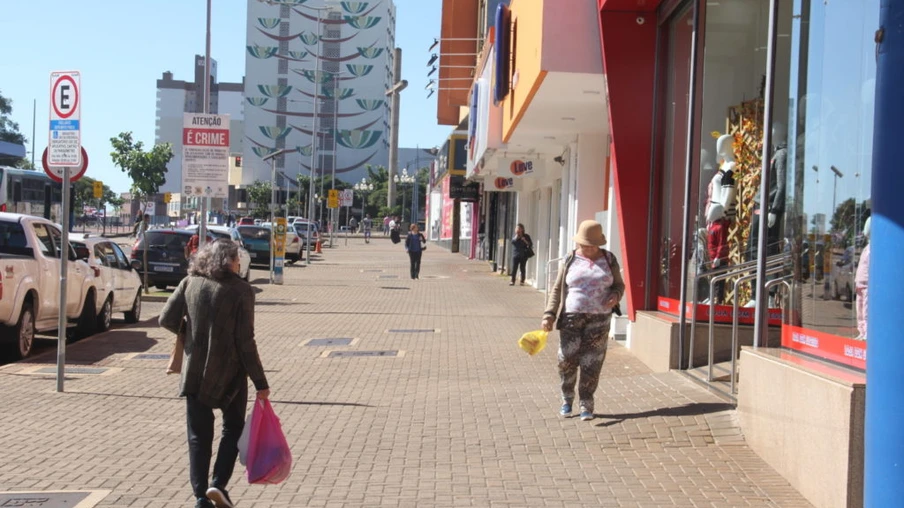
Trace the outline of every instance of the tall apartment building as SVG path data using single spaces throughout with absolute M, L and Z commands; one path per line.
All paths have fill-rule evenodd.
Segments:
M 295 151 L 276 157 L 277 185 L 284 188 L 299 175 L 309 175 L 313 165 L 316 174 L 343 180 L 350 183 L 359 181 L 366 174 L 365 165 L 387 165 L 389 145 L 389 102 L 384 92 L 391 86 L 393 50 L 395 46 L 395 9 L 393 0 L 354 1 L 313 0 L 248 0 L 245 94 L 245 142 L 241 185 L 246 186 L 257 180 L 271 180 L 271 165 L 262 158 L 286 147 Z
M 164 72 L 161 79 L 157 80 L 157 108 L 155 138 L 155 143 L 172 143 L 174 156 L 167 167 L 166 181 L 160 189 L 161 193 L 169 192 L 178 195 L 180 191 L 182 175 L 182 142 L 183 114 L 187 112 L 203 112 L 204 56 L 195 55 L 194 77 L 193 81 L 175 80 L 171 71 Z M 217 68 L 216 61 L 211 59 L 211 90 L 209 112 L 216 114 L 230 114 L 230 139 L 231 167 L 235 164 L 234 159 L 241 156 L 244 144 L 243 111 L 243 83 L 221 83 L 217 81 Z M 168 208 L 171 216 L 185 215 L 180 211 L 197 209 L 197 203 L 189 202 L 184 203 L 175 198 Z M 212 210 L 235 208 L 235 203 L 222 203 L 222 200 L 214 200 L 211 206 Z M 234 186 L 236 182 L 230 181 L 230 185 Z

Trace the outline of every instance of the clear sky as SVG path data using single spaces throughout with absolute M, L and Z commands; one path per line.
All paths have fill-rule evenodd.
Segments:
M 0 30 L 5 50 L 0 60 L 0 92 L 13 101 L 13 119 L 27 138 L 32 139 L 33 101 L 37 99 L 35 148 L 37 165 L 48 141 L 49 73 L 55 70 L 79 70 L 82 74 L 82 143 L 91 158 L 87 175 L 100 180 L 117 192 L 128 192 L 130 181 L 111 161 L 109 139 L 124 131 L 132 131 L 136 139 L 152 145 L 154 141 L 156 97 L 156 82 L 164 71 L 173 71 L 175 79 L 192 80 L 195 54 L 204 54 L 206 0 L 160 0 L 146 1 L 82 0 L 77 2 L 58 0 L 35 2 L 3 0 Z M 449 127 L 436 125 L 436 96 L 426 100 L 428 48 L 440 32 L 441 4 L 440 0 L 395 0 L 397 12 L 396 43 L 403 49 L 403 78 L 409 80 L 409 87 L 402 95 L 401 108 L 400 147 L 435 147 L 449 132 Z M 212 19 L 212 57 L 218 61 L 218 81 L 240 82 L 244 74 L 247 0 L 213 0 Z

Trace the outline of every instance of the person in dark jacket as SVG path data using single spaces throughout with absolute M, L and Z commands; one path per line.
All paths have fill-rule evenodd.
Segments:
M 526 270 L 526 264 L 528 260 L 533 254 L 531 237 L 525 233 L 525 229 L 523 224 L 519 223 L 516 228 L 516 234 L 512 240 L 513 256 L 511 271 L 511 281 L 509 285 L 514 286 L 516 279 L 516 275 L 519 269 L 521 273 L 520 282 L 521 286 L 525 284 Z
M 238 451 L 237 443 L 243 430 L 247 403 L 249 376 L 257 391 L 257 399 L 268 399 L 270 391 L 254 338 L 254 292 L 251 286 L 239 277 L 239 254 L 237 244 L 227 239 L 220 239 L 207 244 L 192 258 L 188 274 L 166 303 L 159 317 L 159 325 L 177 334 L 183 328 L 184 359 L 181 374 L 180 390 L 187 403 L 187 426 L 191 485 L 197 501 L 196 507 L 232 507 L 226 488 L 233 472 Z M 214 409 L 221 409 L 223 418 L 223 428 L 210 485 L 208 481 L 214 432 Z
M 566 259 L 563 267 L 559 270 L 556 283 L 548 294 L 547 304 L 541 324 L 542 330 L 551 331 L 554 323 L 560 332 L 560 345 L 558 353 L 558 365 L 563 403 L 559 413 L 564 417 L 571 416 L 578 371 L 580 367 L 580 381 L 578 385 L 581 420 L 592 420 L 594 416 L 594 395 L 598 386 L 601 369 L 606 356 L 611 318 L 613 311 L 624 294 L 625 288 L 619 265 L 614 255 L 601 247 L 607 243 L 600 224 L 592 219 L 581 222 L 577 233 L 573 238 L 578 247 Z
M 405 240 L 405 247 L 410 259 L 410 274 L 412 280 L 419 279 L 419 274 L 421 263 L 422 252 L 426 247 L 426 237 L 420 232 L 417 224 L 411 224 L 409 228 L 409 232 Z

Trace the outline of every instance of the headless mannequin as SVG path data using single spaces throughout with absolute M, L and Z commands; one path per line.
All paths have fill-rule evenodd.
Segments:
M 783 213 L 785 204 L 787 169 L 787 131 L 784 125 L 777 122 L 772 126 L 772 136 L 774 143 L 774 149 L 769 168 L 769 187 L 768 200 L 763 207 L 760 201 L 760 194 L 758 189 L 754 197 L 754 208 L 750 223 L 747 250 L 747 260 L 756 260 L 759 242 L 759 222 L 764 214 L 767 220 L 766 257 L 780 253 L 780 233 L 779 220 Z M 749 307 L 755 305 L 756 289 L 752 286 L 751 300 L 744 306 Z
M 737 214 L 737 191 L 734 178 L 736 170 L 732 143 L 734 138 L 730 135 L 724 135 L 718 138 L 716 145 L 718 157 L 721 161 L 719 168 L 710 183 L 710 200 L 706 211 L 707 227 L 707 246 L 712 268 L 723 266 L 729 262 L 729 248 L 728 243 L 729 229 Z M 717 283 L 716 292 L 711 298 L 711 303 L 721 303 L 724 295 L 724 284 Z

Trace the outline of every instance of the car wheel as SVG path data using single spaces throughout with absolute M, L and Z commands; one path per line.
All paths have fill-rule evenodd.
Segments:
M 105 300 L 102 308 L 100 313 L 97 318 L 97 331 L 102 332 L 106 331 L 111 327 L 112 311 L 112 295 Z
M 163 284 L 157 284 L 153 286 L 158 290 L 161 291 L 165 291 L 167 288 L 167 286 Z
M 126 322 L 132 324 L 136 323 L 140 320 L 141 308 L 141 288 L 137 293 L 134 301 L 131 310 L 124 313 Z
M 97 323 L 96 300 L 93 292 L 89 291 L 86 296 L 82 311 L 79 317 L 76 329 L 76 338 L 84 338 L 93 335 L 97 330 Z
M 33 305 L 29 300 L 23 303 L 19 319 L 15 326 L 8 329 L 11 333 L 7 336 L 13 343 L 13 359 L 18 360 L 27 357 L 31 352 L 33 347 L 35 334 L 34 317 Z

